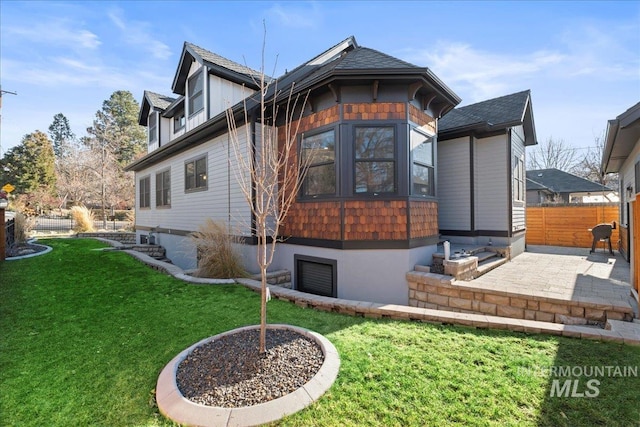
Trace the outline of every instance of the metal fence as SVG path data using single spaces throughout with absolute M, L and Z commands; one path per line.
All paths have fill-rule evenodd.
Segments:
M 8 248 L 12 247 L 15 241 L 15 219 L 11 219 L 5 223 L 5 234 L 6 246 L 4 247 Z
M 73 231 L 75 225 L 73 219 L 69 217 L 50 215 L 34 217 L 35 223 L 32 230 L 36 232 L 69 232 Z M 94 220 L 94 226 L 95 230 L 102 230 L 117 231 L 122 230 L 130 226 L 130 222 L 115 220 L 113 216 L 107 220 Z

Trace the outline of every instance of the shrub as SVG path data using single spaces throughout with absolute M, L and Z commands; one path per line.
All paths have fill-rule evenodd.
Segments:
M 234 244 L 240 243 L 238 238 L 229 234 L 226 225 L 208 218 L 205 223 L 199 226 L 198 231 L 191 233 L 190 239 L 196 247 L 198 255 L 198 270 L 196 274 L 198 277 L 219 278 L 231 278 L 246 277 L 247 275 L 243 267 L 242 259 L 240 255 L 234 247 Z
M 94 217 L 93 213 L 87 207 L 83 206 L 73 206 L 70 211 L 72 217 L 74 221 L 74 232 L 90 232 L 94 231 Z
M 30 236 L 30 233 L 33 228 L 35 224 L 35 219 L 26 215 L 21 212 L 16 212 L 15 216 L 14 229 L 14 243 L 18 244 L 26 242 Z
M 135 209 L 132 209 L 125 211 L 125 219 L 124 219 L 127 223 L 125 230 L 135 231 Z

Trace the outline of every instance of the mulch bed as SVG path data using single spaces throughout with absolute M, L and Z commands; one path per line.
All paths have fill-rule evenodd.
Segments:
M 316 342 L 294 331 L 283 329 L 266 329 L 266 352 L 261 356 L 258 351 L 259 343 L 259 329 L 251 329 L 228 335 L 195 348 L 179 366 L 177 371 L 176 380 L 178 387 L 183 396 L 192 402 L 209 406 L 225 407 L 232 408 L 250 406 L 270 401 L 291 393 L 301 387 L 317 373 L 324 360 L 323 352 Z
M 44 251 L 48 248 L 45 246 L 36 244 L 28 243 L 21 243 L 19 244 L 15 244 L 11 246 L 6 248 L 6 257 L 8 258 L 29 255 L 40 252 Z

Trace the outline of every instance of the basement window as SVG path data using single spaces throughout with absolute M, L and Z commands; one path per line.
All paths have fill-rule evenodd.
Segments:
M 335 260 L 314 257 L 302 255 L 294 255 L 296 289 L 300 291 L 322 296 L 337 297 L 337 261 Z

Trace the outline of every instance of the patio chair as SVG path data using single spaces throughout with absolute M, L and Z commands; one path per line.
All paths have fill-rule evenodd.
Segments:
M 612 224 L 607 223 L 603 223 L 597 225 L 590 230 L 593 236 L 592 247 L 590 253 L 594 253 L 596 250 L 596 246 L 599 241 L 603 241 L 608 244 L 609 252 L 612 256 L 614 254 L 612 250 L 611 240 L 611 236 L 613 227 Z

